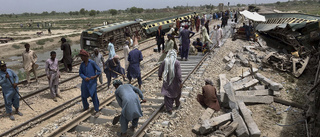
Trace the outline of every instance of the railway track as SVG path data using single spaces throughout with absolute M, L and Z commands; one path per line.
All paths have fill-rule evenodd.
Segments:
M 118 127 L 119 130 L 119 125 L 111 126 L 111 124 L 113 117 L 121 113 L 121 108 L 116 101 L 114 95 L 112 95 L 102 102 L 100 106 L 100 111 L 103 113 L 97 119 L 88 112 L 84 112 L 52 132 L 46 136 L 50 137 L 55 136 L 59 136 L 63 135 L 68 136 L 78 136 L 81 132 L 85 131 L 90 132 L 94 132 L 93 135 L 102 136 L 116 136 L 116 131 Z M 148 103 L 141 105 L 144 116 L 139 119 L 138 129 L 135 133 L 128 130 L 128 134 L 135 137 L 138 136 L 143 136 L 146 132 L 146 127 L 161 113 L 164 108 L 163 97 L 159 92 L 161 87 L 161 82 L 157 86 L 158 90 L 144 92 L 144 96 Z M 189 56 L 189 61 L 180 61 L 182 76 L 183 80 L 183 84 L 187 81 L 189 77 L 203 66 L 207 65 L 202 63 L 205 61 L 209 53 L 198 56 Z M 144 84 L 150 84 L 154 83 L 158 81 L 157 71 L 159 66 L 156 66 L 142 77 Z M 182 103 L 186 100 L 186 96 L 179 99 Z M 136 80 L 132 85 L 137 85 Z M 104 133 L 102 134 L 94 134 L 96 133 Z M 90 110 L 93 111 L 93 108 Z
M 26 80 L 20 81 L 18 84 L 20 89 L 18 90 L 21 92 L 26 91 L 31 91 L 33 92 L 23 95 L 23 97 L 19 100 L 26 99 L 33 96 L 43 92 L 49 89 L 48 80 L 47 82 L 46 74 L 45 74 L 38 76 L 39 82 L 39 84 L 37 84 L 31 83 L 30 86 L 22 86 L 20 85 L 26 83 Z M 59 81 L 59 85 L 61 85 L 67 82 L 75 79 L 78 78 L 78 68 L 77 66 L 81 64 L 81 61 L 73 63 L 73 73 L 62 73 L 61 77 Z M 123 56 L 119 59 L 122 60 L 124 59 L 123 54 L 123 52 L 119 53 L 122 49 L 116 51 L 119 56 Z M 147 50 L 155 46 L 156 45 L 150 45 L 152 46 L 148 46 L 140 50 L 142 51 Z M 142 44 L 150 41 L 154 39 L 152 39 L 151 38 L 141 42 L 140 44 Z M 68 88 L 64 89 L 61 90 L 63 91 L 71 88 L 70 87 L 70 85 L 66 86 L 63 86 Z M 4 104 L 2 102 L 0 105 L 0 109 L 4 108 Z M 76 88 L 76 85 L 72 86 L 71 87 L 72 88 Z M 104 57 L 105 57 L 109 54 L 105 54 Z M 60 69 L 61 70 L 65 68 Z
M 69 100 L 65 103 L 58 106 L 52 109 L 33 118 L 1 134 L 0 136 L 12 136 L 17 135 L 24 134 L 23 132 L 46 120 L 47 120 L 54 116 L 59 114 L 63 111 L 69 108 L 71 108 L 75 105 L 80 104 L 81 99 L 80 96 L 78 96 L 74 98 Z M 151 103 L 153 103 L 152 101 L 148 104 L 144 104 L 141 106 L 146 106 L 146 112 L 150 111 L 149 115 L 151 115 L 151 111 L 147 110 L 149 109 L 152 110 L 154 109 L 150 109 L 150 105 L 151 105 L 151 108 L 156 108 L 160 110 L 163 108 L 163 104 L 159 103 L 159 102 L 164 99 L 159 98 L 153 99 L 156 102 L 158 101 L 158 104 L 154 106 Z M 189 61 L 181 63 L 181 66 L 186 66 L 185 71 L 182 72 L 182 74 L 185 79 L 185 81 L 188 77 L 189 71 L 191 71 L 191 67 L 195 62 L 190 60 Z M 113 107 L 109 104 L 118 104 L 114 101 L 114 96 L 113 96 L 112 92 L 110 92 L 101 104 L 101 106 L 105 106 L 110 105 L 108 107 Z M 151 75 L 157 71 L 157 67 L 154 68 L 148 70 L 153 70 L 148 72 L 147 72 L 143 79 L 145 80 L 149 80 L 151 76 L 152 77 L 156 77 Z M 77 120 L 79 121 L 83 121 L 83 117 L 86 116 L 90 116 L 91 111 L 87 111 L 81 113 L 75 114 L 82 118 Z M 102 90 L 106 89 L 106 83 L 105 83 L 98 86 L 98 91 L 99 89 L 101 95 L 102 91 Z M 107 108 L 103 108 L 101 112 L 105 112 L 105 109 L 109 109 Z M 144 63 L 146 64 L 150 62 L 150 60 L 149 60 Z M 108 118 L 108 114 L 104 113 L 105 114 L 100 116 L 102 117 L 106 114 Z M 145 48 L 146 49 L 147 49 L 154 46 L 155 45 Z M 199 57 L 195 57 L 195 60 L 199 59 Z M 74 77 L 78 77 L 77 73 Z M 72 125 L 76 125 L 77 121 Z M 66 79 L 62 81 L 69 81 Z M 152 99 L 146 98 L 151 101 Z M 133 81 L 134 84 L 137 81 Z M 112 106 L 115 108 L 116 108 L 116 106 Z M 192 74 L 195 71 L 193 70 Z M 69 75 L 73 75 L 72 73 Z M 100 95 L 98 95 L 100 99 Z M 69 127 L 73 127 L 75 126 L 71 126 Z M 65 132 L 67 131 L 63 131 L 61 132 Z M 29 97 L 32 96 L 31 94 Z M 152 112 L 154 113 L 157 111 Z M 67 129 L 66 127 L 64 130 Z

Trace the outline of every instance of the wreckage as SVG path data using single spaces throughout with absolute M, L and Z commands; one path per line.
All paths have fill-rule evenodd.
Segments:
M 269 64 L 282 71 L 291 72 L 295 77 L 299 77 L 303 72 L 306 68 L 309 63 L 314 64 L 318 63 L 317 59 L 314 58 L 315 53 L 317 53 L 319 41 L 319 21 L 320 17 L 311 15 L 294 13 L 274 13 L 270 14 L 263 14 L 266 18 L 266 22 L 255 22 L 255 30 L 266 36 L 280 41 L 287 46 L 282 47 L 284 51 L 292 54 L 278 53 L 273 52 L 267 55 L 263 60 L 264 63 Z M 313 61 L 312 63 L 309 61 Z

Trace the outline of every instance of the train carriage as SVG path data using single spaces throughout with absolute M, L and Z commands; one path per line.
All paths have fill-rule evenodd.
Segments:
M 175 16 L 169 17 L 161 19 L 148 22 L 144 23 L 142 23 L 142 26 L 145 32 L 145 35 L 149 37 L 155 36 L 159 26 L 161 25 L 164 32 L 168 32 L 170 29 L 169 25 L 171 24 L 175 24 L 176 23 L 176 19 L 179 18 L 180 21 L 184 20 L 188 19 L 187 20 L 191 19 L 191 17 L 195 14 L 192 12 L 188 13 L 182 14 Z
M 124 36 L 125 28 L 128 27 L 132 35 L 134 31 L 141 30 L 141 29 L 140 21 L 125 21 L 123 22 L 111 24 L 104 26 L 97 27 L 86 30 L 82 32 L 80 42 L 81 48 L 89 51 L 93 51 L 94 48 L 98 48 L 102 49 L 107 48 L 107 42 L 112 36 L 115 40 L 115 49 L 119 49 L 119 47 L 123 45 L 126 39 L 125 34 Z M 142 33 L 141 31 L 139 32 Z
M 141 24 L 141 20 L 133 21 L 126 21 L 118 23 L 111 24 L 104 26 L 102 26 L 91 28 L 82 32 L 80 42 L 81 48 L 86 50 L 89 51 L 93 51 L 94 48 L 106 49 L 108 44 L 107 42 L 112 36 L 115 40 L 115 49 L 119 49 L 124 43 L 126 39 L 125 35 L 125 31 L 126 27 L 128 27 L 132 35 L 135 31 L 139 31 L 139 33 L 142 37 L 143 38 L 147 38 L 155 36 L 156 33 L 159 26 L 162 25 L 162 29 L 167 33 L 170 29 L 169 25 L 175 23 L 177 18 L 182 21 L 183 20 L 189 20 L 196 13 L 186 13 L 179 15 L 165 18 L 148 22 L 142 23 Z

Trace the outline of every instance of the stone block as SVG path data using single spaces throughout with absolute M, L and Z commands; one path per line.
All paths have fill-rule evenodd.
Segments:
M 223 87 L 226 92 L 228 99 L 224 101 L 228 102 L 228 106 L 223 106 L 226 107 L 231 107 L 229 108 L 238 110 L 238 107 L 234 93 L 233 86 L 231 82 L 228 83 L 223 86 L 225 87 Z
M 245 103 L 264 103 L 269 104 L 273 102 L 274 100 L 272 96 L 235 96 L 235 98 L 239 101 L 243 101 Z
M 249 137 L 249 132 L 246 125 L 244 121 L 237 110 L 235 109 L 233 109 L 232 112 L 232 116 L 233 122 L 239 123 L 238 124 L 238 126 L 236 130 L 237 137 Z
M 234 56 L 233 52 L 230 52 L 228 55 L 229 58 L 233 58 Z
M 262 90 L 266 89 L 265 86 L 266 85 L 257 85 L 252 88 L 255 90 Z
M 231 113 L 225 113 L 227 114 L 220 115 L 220 116 L 209 119 L 204 120 L 200 128 L 199 127 L 200 134 L 206 134 L 213 130 L 214 127 L 218 125 L 223 123 L 224 122 L 231 120 Z
M 170 122 L 168 121 L 163 121 L 161 124 L 162 126 L 167 127 L 169 126 Z
M 238 53 L 237 56 L 240 60 L 240 61 L 244 66 L 249 67 L 249 61 L 244 57 L 242 53 Z
M 222 103 L 225 102 L 226 98 L 227 100 L 226 93 L 223 87 L 225 87 L 223 86 L 229 82 L 230 81 L 226 78 L 226 74 L 221 74 L 219 75 L 220 83 L 220 88 L 219 92 L 221 101 Z
M 231 59 L 227 56 L 226 55 L 223 59 L 223 62 L 228 63 Z
M 253 137 L 260 137 L 261 133 L 261 132 L 258 127 L 254 120 L 253 119 L 249 111 L 248 112 L 248 108 L 245 106 L 244 102 L 240 101 L 238 103 L 240 111 L 246 124 L 248 129 L 250 133 L 250 136 Z
M 162 132 L 158 131 L 151 131 L 150 133 L 146 133 L 145 136 L 146 137 L 164 137 L 164 134 Z
M 186 87 L 182 89 L 187 92 L 192 92 L 193 91 L 193 87 Z
M 183 92 L 180 94 L 184 97 L 190 97 L 190 92 Z
M 234 77 L 230 79 L 230 83 L 231 81 L 233 83 L 238 81 L 241 80 L 241 77 Z
M 245 46 L 244 49 L 244 51 L 247 51 L 252 54 L 255 54 L 255 52 L 251 49 L 256 47 L 252 46 Z
M 257 84 L 257 83 L 260 81 L 256 79 L 252 79 L 248 81 L 243 81 L 242 83 L 238 83 L 233 86 L 233 87 L 235 91 L 239 90 L 246 89 Z
M 267 89 L 263 89 L 265 90 L 253 90 L 239 91 L 235 91 L 235 95 L 238 96 L 262 96 L 269 95 L 269 90 Z
M 283 88 L 283 85 L 279 83 L 277 83 L 267 78 L 261 74 L 260 73 L 256 73 L 256 78 L 266 85 L 271 89 L 275 91 L 278 91 Z
M 235 62 L 235 58 L 232 58 L 230 62 L 226 65 L 225 69 L 229 71 L 231 70 Z
M 117 111 L 113 109 L 103 108 L 101 111 L 102 114 L 107 116 L 108 115 L 113 115 L 117 114 Z

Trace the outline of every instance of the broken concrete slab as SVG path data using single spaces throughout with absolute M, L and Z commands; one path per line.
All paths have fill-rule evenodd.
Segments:
M 245 46 L 244 49 L 244 51 L 247 51 L 252 54 L 256 54 L 255 53 L 252 49 L 256 48 L 254 47 L 256 46 Z
M 269 90 L 267 89 L 263 89 L 265 90 L 253 90 L 239 91 L 235 91 L 235 95 L 238 96 L 262 96 L 269 95 Z
M 225 69 L 229 71 L 231 70 L 234 65 L 235 61 L 236 61 L 235 58 L 232 58 L 230 62 L 226 65 Z
M 231 82 L 228 83 L 223 86 L 225 87 L 223 87 L 226 92 L 228 99 L 224 101 L 226 102 L 224 103 L 221 104 L 227 104 L 225 103 L 228 102 L 228 106 L 223 106 L 226 107 L 231 107 L 229 108 L 238 110 L 238 107 L 234 93 L 233 86 Z
M 206 134 L 213 130 L 214 127 L 218 125 L 223 123 L 224 122 L 231 120 L 231 113 L 225 113 L 227 114 L 220 115 L 220 116 L 209 119 L 204 120 L 203 123 L 199 129 L 201 135 L 202 134 Z
M 256 73 L 256 78 L 266 85 L 271 89 L 275 91 L 278 91 L 283 88 L 283 85 L 279 83 L 277 83 L 267 78 L 261 74 L 260 73 Z
M 249 67 L 249 61 L 244 57 L 242 53 L 237 53 L 237 57 L 241 60 L 240 61 L 244 66 Z
M 224 85 L 228 83 L 229 81 L 226 76 L 226 74 L 221 74 L 219 75 L 220 83 L 220 89 L 218 94 L 220 94 L 220 99 L 222 103 L 226 101 L 224 100 L 227 100 L 226 93 L 224 89 Z
M 250 133 L 250 136 L 253 137 L 260 137 L 261 133 L 261 132 L 258 127 L 254 120 L 253 119 L 249 111 L 248 112 L 248 108 L 245 106 L 244 102 L 240 101 L 238 103 L 240 111 L 246 124 L 248 129 Z
M 245 103 L 262 103 L 269 104 L 273 102 L 274 100 L 272 96 L 235 96 L 236 100 L 241 101 L 243 101 Z
M 238 77 L 234 77 L 230 79 L 230 83 L 231 81 L 233 83 L 238 81 L 242 79 L 241 78 L 239 75 Z
M 251 80 L 247 82 L 242 84 L 242 85 L 239 84 L 235 86 L 234 87 L 235 92 L 237 90 L 239 90 L 246 89 L 257 84 L 259 81 L 260 80 L 254 79 Z
M 223 133 L 225 137 L 227 137 L 231 135 L 237 128 L 239 124 L 237 122 L 233 122 L 230 124 L 222 130 Z
M 230 58 L 227 56 L 226 56 L 223 58 L 223 62 L 227 63 L 232 59 Z
M 233 52 L 230 52 L 228 55 L 229 58 L 233 58 L 234 56 Z
M 246 125 L 244 121 L 237 110 L 235 109 L 233 109 L 232 112 L 232 116 L 233 122 L 239 123 L 238 124 L 238 126 L 236 130 L 236 133 L 238 137 L 249 137 L 249 132 Z
M 265 86 L 266 85 L 257 85 L 252 88 L 255 90 L 262 90 L 266 89 Z

